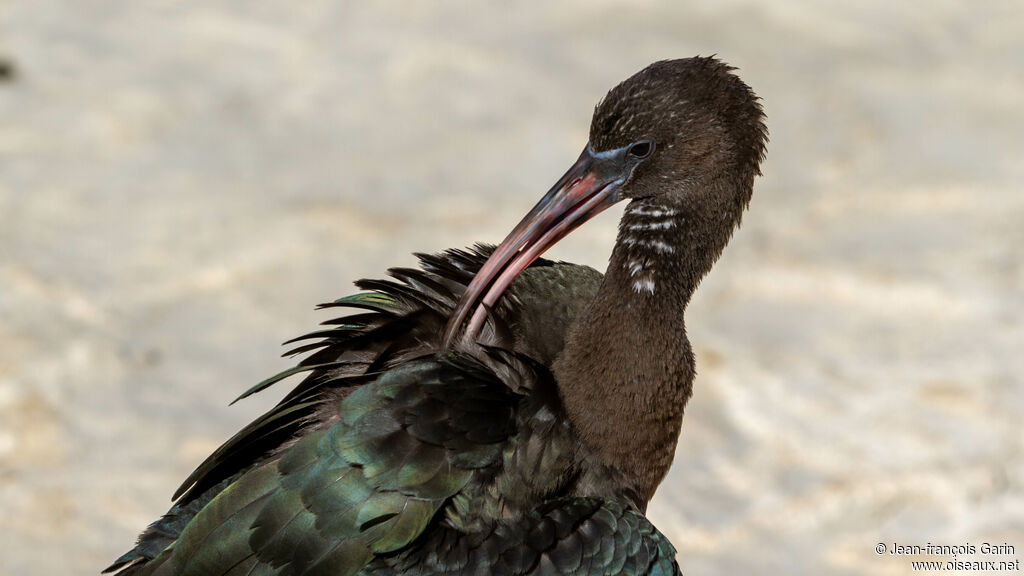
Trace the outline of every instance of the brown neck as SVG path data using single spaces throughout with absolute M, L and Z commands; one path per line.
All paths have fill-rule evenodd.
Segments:
M 685 330 L 683 314 L 692 293 L 724 247 L 732 228 L 719 234 L 720 220 L 709 230 L 705 214 L 692 219 L 708 207 L 682 208 L 632 201 L 621 222 L 618 238 L 607 272 L 595 299 L 570 330 L 564 352 L 555 365 L 555 374 L 566 411 L 583 442 L 598 461 L 619 471 L 644 502 L 649 500 L 671 465 L 686 403 L 692 393 L 694 359 Z

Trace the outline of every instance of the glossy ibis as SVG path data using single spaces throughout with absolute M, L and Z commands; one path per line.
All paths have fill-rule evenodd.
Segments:
M 674 548 L 644 517 L 645 508 L 670 466 L 694 375 L 694 357 L 685 332 L 683 313 L 694 290 L 724 249 L 749 201 L 766 143 L 764 116 L 755 94 L 724 63 L 711 57 L 656 62 L 612 89 L 595 109 L 588 143 L 576 162 L 501 244 L 420 256 L 420 269 L 390 269 L 393 280 L 361 280 L 359 293 L 324 306 L 356 310 L 305 337 L 293 352 L 308 354 L 298 366 L 252 387 L 242 398 L 299 372 L 306 377 L 275 407 L 218 448 L 178 489 L 172 509 L 142 533 L 136 546 L 107 569 L 124 575 L 581 574 L 678 574 Z M 618 201 L 628 201 L 607 271 L 538 259 L 542 252 L 598 212 Z

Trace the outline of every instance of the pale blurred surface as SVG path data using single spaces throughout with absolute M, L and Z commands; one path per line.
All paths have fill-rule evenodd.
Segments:
M 498 240 L 583 148 L 593 104 L 613 85 L 655 59 L 718 53 L 763 97 L 771 135 L 768 158 L 743 227 L 691 305 L 687 326 L 698 353 L 698 380 L 673 469 L 651 507 L 650 517 L 673 540 L 688 576 L 728 574 L 911 574 L 910 558 L 875 554 L 875 544 L 1013 544 L 1016 554 L 983 559 L 1024 559 L 1024 189 L 1024 11 L 1019 2 L 780 2 L 621 3 L 590 0 L 520 9 L 459 3 L 417 4 L 156 1 L 36 2 L 0 5 L 0 56 L 15 68 L 0 92 L 0 575 L 94 574 L 131 546 L 136 534 L 166 509 L 176 484 L 219 443 L 281 396 L 283 387 L 229 408 L 225 404 L 250 384 L 288 365 L 278 344 L 330 317 L 312 305 L 349 293 L 352 280 L 413 262 L 409 253 Z M 614 235 L 615 212 L 582 229 L 552 256 L 603 267 Z

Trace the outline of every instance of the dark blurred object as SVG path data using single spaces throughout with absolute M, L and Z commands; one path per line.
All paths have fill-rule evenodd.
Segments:
M 6 57 L 0 56 L 0 82 L 10 82 L 14 80 L 16 76 L 16 68 L 12 60 Z

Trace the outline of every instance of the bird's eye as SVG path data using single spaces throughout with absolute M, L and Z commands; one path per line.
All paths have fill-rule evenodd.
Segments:
M 633 157 L 639 159 L 643 159 L 647 157 L 652 153 L 654 146 L 652 142 L 645 140 L 637 142 L 630 147 L 628 153 Z

